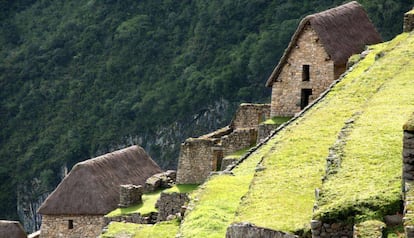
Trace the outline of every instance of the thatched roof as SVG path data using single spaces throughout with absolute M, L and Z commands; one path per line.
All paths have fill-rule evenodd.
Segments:
M 160 168 L 140 146 L 132 146 L 131 147 L 81 162 L 75 165 L 69 174 L 65 177 L 52 194 L 47 198 L 38 211 L 40 214 L 57 215 L 104 215 L 116 208 L 119 202 L 119 187 L 123 184 L 127 184 L 144 185 L 147 178 L 154 174 L 162 172 Z
M 0 238 L 25 238 L 27 237 L 26 233 L 21 225 L 18 221 L 12 221 L 0 220 Z
M 266 87 L 271 87 L 274 81 L 276 81 L 293 48 L 296 46 L 296 42 L 301 34 L 306 25 L 310 25 L 318 35 L 321 42 L 327 53 L 336 65 L 344 65 L 351 55 L 362 52 L 365 46 L 382 42 L 381 37 L 372 23 L 363 7 L 355 1 L 318 13 L 310 15 L 304 18 L 300 23 L 281 59 L 269 78 L 266 83 Z

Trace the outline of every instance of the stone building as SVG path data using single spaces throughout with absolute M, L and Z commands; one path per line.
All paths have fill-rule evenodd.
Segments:
M 89 237 L 93 238 L 97 237 L 101 234 L 104 223 L 104 215 L 118 207 L 119 201 L 119 191 L 120 185 L 127 184 L 144 185 L 147 178 L 154 174 L 162 172 L 160 168 L 140 146 L 132 146 L 127 148 L 100 156 L 93 159 L 87 160 L 76 164 L 70 172 L 44 202 L 38 211 L 42 215 L 41 238 L 70 237 Z
M 0 238 L 25 238 L 28 236 L 27 235 L 22 226 L 18 221 L 12 221 L 0 220 Z
M 270 116 L 270 104 L 251 104 L 245 103 L 240 105 L 231 123 L 227 126 L 211 133 L 197 138 L 189 138 L 182 143 L 179 157 L 177 173 L 177 184 L 199 184 L 205 181 L 211 172 L 222 170 L 222 159 L 226 156 L 235 152 L 255 145 L 257 138 L 258 125 Z
M 281 59 L 269 78 L 266 83 L 266 87 L 272 87 L 271 110 L 271 117 L 278 116 L 292 116 L 301 110 L 320 95 L 326 88 L 346 70 L 346 65 L 349 57 L 354 54 L 361 53 L 364 49 L 366 45 L 375 44 L 381 42 L 381 37 L 371 22 L 362 6 L 355 1 L 343 5 L 305 17 L 300 23 Z

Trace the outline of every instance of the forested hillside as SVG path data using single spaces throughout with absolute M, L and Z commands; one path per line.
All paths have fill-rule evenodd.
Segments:
M 270 91 L 264 87 L 264 83 L 282 53 L 301 18 L 309 14 L 341 4 L 342 0 L 299 1 L 237 0 L 184 0 L 180 1 L 164 0 L 91 0 L 87 1 L 75 0 L 58 1 L 48 0 L 6 0 L 0 2 L 0 182 L 0 218 L 16 218 L 17 194 L 26 194 L 25 198 L 19 195 L 19 210 L 30 213 L 21 200 L 34 200 L 44 193 L 53 189 L 58 182 L 65 165 L 69 168 L 77 162 L 131 143 L 138 143 L 145 147 L 156 161 L 165 168 L 175 167 L 180 142 L 188 136 L 196 135 L 226 124 L 239 102 L 268 102 Z M 381 0 L 377 1 L 360 1 L 384 38 L 389 39 L 401 31 L 402 14 L 414 4 L 413 0 Z

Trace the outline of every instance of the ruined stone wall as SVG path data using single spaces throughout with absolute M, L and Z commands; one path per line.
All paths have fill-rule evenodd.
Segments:
M 270 118 L 270 104 L 256 104 L 244 103 L 239 106 L 239 107 L 231 123 L 231 127 L 235 130 L 241 128 L 257 128 L 258 125 L 265 120 L 269 118 Z
M 258 128 L 257 143 L 259 143 L 269 136 L 273 130 L 278 129 L 276 128 L 280 126 L 279 124 L 260 124 Z
M 414 9 L 409 12 L 407 12 L 404 16 L 403 31 L 406 32 L 412 32 L 410 31 L 414 30 Z
M 160 196 L 156 203 L 156 206 L 158 210 L 159 211 L 157 220 L 158 222 L 162 221 L 166 221 L 170 215 L 175 215 L 178 213 L 180 217 L 182 212 L 182 207 L 187 203 L 189 202 L 189 198 L 187 194 L 185 193 L 166 193 L 162 192 Z
M 298 236 L 280 231 L 278 231 L 266 228 L 258 227 L 252 224 L 248 223 L 237 223 L 230 225 L 227 229 L 226 234 L 226 238 L 259 238 L 257 237 L 264 238 L 298 238 Z
M 404 224 L 405 234 L 407 238 L 414 238 L 414 212 L 411 208 L 414 201 L 414 113 L 412 119 L 404 125 L 403 144 L 403 150 L 402 154 L 403 160 L 403 167 L 404 201 Z
M 247 129 L 239 129 L 234 131 L 230 134 L 222 137 L 221 141 L 221 145 L 223 149 L 223 155 L 226 156 L 231 154 L 235 152 L 252 146 L 256 144 L 257 132 L 257 130 L 253 128 L 249 128 Z
M 216 146 L 214 140 L 206 139 L 191 138 L 182 143 L 179 158 L 177 174 L 177 184 L 199 184 L 203 182 L 207 178 L 209 174 L 213 169 L 213 160 L 214 156 L 212 148 Z
M 309 103 L 318 97 L 335 79 L 335 75 L 341 74 L 338 70 L 335 72 L 334 67 L 334 63 L 330 58 L 324 49 L 315 31 L 308 25 L 303 30 L 297 41 L 297 46 L 292 49 L 287 61 L 283 67 L 279 76 L 279 80 L 273 83 L 272 94 L 271 117 L 278 116 L 292 116 L 301 110 L 301 89 L 312 89 L 312 94 L 309 99 Z M 309 76 L 310 81 L 302 81 L 303 65 L 310 65 Z
M 98 237 L 101 233 L 104 226 L 104 220 L 103 215 L 101 216 L 97 215 L 93 216 L 92 215 L 86 216 L 77 216 L 55 215 L 43 215 L 42 219 L 41 232 L 40 238 L 57 238 L 55 237 L 64 238 L 94 238 Z
M 312 238 L 321 238 L 342 237 L 353 237 L 353 227 L 351 224 L 339 223 L 331 223 L 333 224 L 324 223 L 320 221 L 316 220 L 312 220 L 310 224 L 311 226 Z

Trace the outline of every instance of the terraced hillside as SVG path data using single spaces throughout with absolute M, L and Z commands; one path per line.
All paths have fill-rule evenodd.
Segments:
M 370 47 L 368 55 L 357 63 L 326 95 L 287 125 L 248 157 L 237 167 L 233 170 L 233 175 L 221 175 L 213 176 L 194 193 L 190 209 L 179 228 L 179 234 L 183 237 L 224 237 L 228 225 L 235 222 L 249 222 L 259 226 L 299 234 L 309 234 L 310 222 L 313 218 L 325 221 L 340 221 L 355 223 L 371 220 L 382 220 L 384 215 L 400 213 L 401 193 L 401 172 L 402 126 L 414 110 L 414 34 L 403 33 L 389 42 Z M 315 188 L 318 192 L 318 199 L 315 199 Z M 174 231 L 171 237 L 175 237 L 175 229 L 167 228 Z M 137 231 L 135 237 L 141 237 Z

